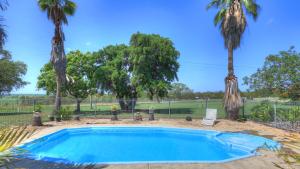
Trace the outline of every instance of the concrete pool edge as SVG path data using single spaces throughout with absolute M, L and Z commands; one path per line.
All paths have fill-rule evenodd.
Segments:
M 61 129 L 55 131 L 51 133 L 29 141 L 23 144 L 18 146 L 20 148 L 24 147 L 35 142 L 46 139 L 52 136 L 59 134 L 63 134 L 64 131 L 80 130 L 106 129 L 116 129 L 120 128 L 137 129 L 146 129 L 148 128 L 160 130 L 169 130 L 183 132 L 183 131 L 196 132 L 202 134 L 205 132 L 211 132 L 205 135 L 214 136 L 214 139 L 219 140 L 216 135 L 232 133 L 233 134 L 238 133 L 245 134 L 241 132 L 227 132 L 215 130 L 201 129 L 190 128 L 182 127 L 177 127 L 155 126 L 129 126 L 125 125 L 123 126 L 94 126 L 72 127 L 68 127 Z M 119 162 L 108 162 L 86 163 L 79 163 L 82 165 L 86 165 L 95 164 L 99 165 L 110 164 L 114 165 L 115 164 L 177 164 L 175 163 L 185 164 L 214 163 L 224 163 L 234 161 L 251 157 L 261 155 L 257 151 L 257 149 L 253 150 L 244 146 L 238 145 L 234 145 L 234 146 L 243 148 L 243 151 L 247 151 L 249 154 L 243 156 L 235 157 L 223 160 L 213 161 L 190 160 L 164 161 L 137 161 L 123 162 L 125 161 Z M 50 162 L 62 163 L 67 164 L 77 164 L 77 163 L 64 159 L 44 157 L 45 158 L 40 159 L 36 156 L 31 158 L 26 156 L 26 158 L 34 160 L 40 160 Z M 275 142 L 280 149 L 281 145 L 279 142 L 259 136 L 251 135 L 252 136 L 263 138 Z M 244 135 L 250 135 L 249 133 Z M 257 148 L 262 148 L 261 146 Z

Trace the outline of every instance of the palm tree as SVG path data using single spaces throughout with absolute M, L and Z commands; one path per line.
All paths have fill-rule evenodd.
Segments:
M 5 20 L 4 19 L 1 15 L 0 17 L 0 54 L 5 56 L 7 56 L 5 55 L 10 53 L 6 53 L 8 52 L 4 50 L 3 47 L 6 41 L 7 37 L 7 35 L 5 30 L 4 27 L 6 26 L 1 23 Z M 8 4 L 7 0 L 0 0 L 0 10 L 3 11 L 7 9 Z
M 213 0 L 208 4 L 207 9 L 214 7 L 219 10 L 214 19 L 215 26 L 220 25 L 220 29 L 225 43 L 225 47 L 228 51 L 228 74 L 225 80 L 225 88 L 224 105 L 226 113 L 228 118 L 235 120 L 239 117 L 239 109 L 242 104 L 240 94 L 239 95 L 238 82 L 237 78 L 234 74 L 233 61 L 233 51 L 240 46 L 240 42 L 243 34 L 247 25 L 245 13 L 249 14 L 256 21 L 260 7 L 255 0 Z
M 47 13 L 48 19 L 52 21 L 55 27 L 55 31 L 54 36 L 52 39 L 52 44 L 51 59 L 50 59 L 55 71 L 56 75 L 56 88 L 55 109 L 52 115 L 54 116 L 60 111 L 61 103 L 61 91 L 62 87 L 65 83 L 66 79 L 66 64 L 67 62 L 64 49 L 64 39 L 65 41 L 64 35 L 62 29 L 62 25 L 64 24 L 68 25 L 67 15 L 71 16 L 75 13 L 76 5 L 75 3 L 69 0 L 38 0 L 38 4 L 40 7 L 42 11 L 46 11 Z

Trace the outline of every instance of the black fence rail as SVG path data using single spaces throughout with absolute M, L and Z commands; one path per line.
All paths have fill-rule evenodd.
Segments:
M 223 101 L 219 99 L 177 100 L 162 100 L 158 102 L 145 99 L 129 100 L 124 100 L 128 105 L 122 108 L 120 105 L 118 100 L 111 98 L 92 97 L 90 98 L 80 100 L 80 112 L 77 112 L 77 99 L 65 97 L 66 98 L 62 98 L 62 110 L 60 116 L 67 117 L 64 119 L 71 119 L 71 116 L 75 114 L 84 117 L 96 118 L 111 119 L 113 115 L 112 108 L 116 111 L 119 119 L 133 119 L 137 113 L 145 119 L 149 118 L 149 112 L 154 113 L 156 119 L 163 118 L 184 119 L 188 116 L 194 119 L 200 119 L 205 117 L 206 108 L 217 109 L 219 119 L 225 118 L 226 114 L 224 110 Z M 241 119 L 246 119 L 287 130 L 300 131 L 300 102 L 291 102 L 287 101 L 283 102 L 247 100 L 244 100 L 244 103 L 240 110 Z M 54 106 L 54 97 L 33 98 L 35 97 L 28 98 L 24 97 L 12 98 L 1 97 L 0 100 L 0 126 L 17 125 L 24 125 L 31 124 L 33 112 L 38 110 L 41 111 L 43 121 L 45 122 L 49 120 L 49 116 L 52 114 Z

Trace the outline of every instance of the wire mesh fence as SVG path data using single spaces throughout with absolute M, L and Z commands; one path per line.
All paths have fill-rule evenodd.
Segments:
M 113 115 L 112 107 L 116 108 L 117 115 L 118 119 L 134 119 L 137 114 L 146 120 L 149 118 L 149 113 L 153 112 L 156 119 L 164 118 L 179 119 L 184 119 L 188 116 L 194 119 L 200 119 L 205 117 L 206 108 L 217 109 L 219 119 L 225 118 L 226 114 L 224 110 L 222 99 L 209 99 L 187 100 L 161 100 L 160 102 L 147 100 L 148 99 L 126 100 L 118 100 L 111 97 L 92 97 L 85 99 L 77 99 L 66 97 L 62 98 L 62 99 L 62 110 L 60 116 L 66 117 L 76 114 L 82 117 L 91 118 L 111 119 Z M 246 100 L 240 110 L 240 114 L 241 118 L 250 120 L 280 128 L 300 131 L 300 102 L 278 102 L 264 101 Z M 0 126 L 21 125 L 31 124 L 33 111 L 41 110 L 42 120 L 45 122 L 49 120 L 49 117 L 53 111 L 54 107 L 54 97 L 22 97 L 10 98 L 2 97 L 0 100 Z M 78 101 L 80 104 L 80 110 L 78 113 Z M 71 117 L 69 117 L 62 120 L 71 119 Z

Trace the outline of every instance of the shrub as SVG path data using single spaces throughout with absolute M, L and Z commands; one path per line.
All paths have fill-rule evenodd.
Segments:
M 134 120 L 137 121 L 143 121 L 143 117 L 141 113 L 139 112 L 138 112 L 134 114 Z
M 64 120 L 71 120 L 73 113 L 73 111 L 71 111 L 70 107 L 64 107 L 66 108 L 62 108 L 60 112 L 61 119 Z
M 112 105 L 111 107 L 111 111 L 117 111 L 117 106 L 116 105 Z
M 279 109 L 279 111 L 277 111 L 277 116 L 282 120 L 286 120 L 291 122 L 295 122 L 300 120 L 300 107 L 291 107 L 293 108 L 285 109 Z
M 257 121 L 267 122 L 268 121 L 272 121 L 274 119 L 273 116 L 273 108 L 269 101 L 264 101 L 258 105 L 254 106 L 251 110 L 251 116 L 250 118 Z
M 38 103 L 35 107 L 34 113 L 35 112 L 42 112 L 42 106 L 39 104 Z

